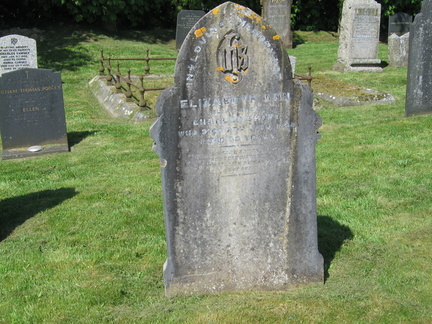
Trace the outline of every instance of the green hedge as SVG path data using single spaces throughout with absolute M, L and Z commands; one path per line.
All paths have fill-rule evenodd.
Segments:
M 0 4 L 0 28 L 15 27 L 32 27 L 69 21 L 92 24 L 96 26 L 102 25 L 107 28 L 133 28 L 138 29 L 156 27 L 175 27 L 177 13 L 183 9 L 198 9 L 208 11 L 226 0 L 93 0 L 2 0 Z M 320 30 L 337 31 L 339 15 L 344 0 L 294 0 L 292 8 L 292 24 L 294 30 Z M 419 13 L 421 5 L 421 0 L 381 0 L 383 17 L 382 24 L 385 30 L 387 17 L 395 12 L 402 11 L 412 14 Z M 235 2 L 249 7 L 257 13 L 261 13 L 261 0 L 238 0 Z

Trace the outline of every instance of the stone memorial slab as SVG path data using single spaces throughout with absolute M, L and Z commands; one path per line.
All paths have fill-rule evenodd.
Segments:
M 205 15 L 205 12 L 201 10 L 181 10 L 177 15 L 176 38 L 176 48 L 179 49 L 187 35 L 191 29 L 198 21 L 200 19 Z
M 36 42 L 34 39 L 19 35 L 14 34 L 6 36 L 0 38 L 0 75 L 4 73 L 20 69 L 29 68 L 37 68 L 37 55 Z
M 340 33 L 338 55 L 338 60 L 334 67 L 335 70 L 342 71 L 368 72 L 381 72 L 382 68 L 380 67 L 381 61 L 378 57 L 378 51 L 380 24 L 381 5 L 373 0 L 346 0 L 343 4 L 342 17 L 340 27 Z
M 404 34 L 400 36 L 394 33 L 388 38 L 388 52 L 389 62 L 391 66 L 396 67 L 408 67 L 409 42 L 409 33 Z
M 432 0 L 423 0 L 421 13 L 416 16 L 410 30 L 408 69 L 405 112 L 407 116 L 432 113 L 432 25 Z
M 291 18 L 291 12 L 292 0 L 264 0 L 263 5 L 263 17 L 277 32 L 281 37 L 281 39 L 286 48 L 292 48 L 292 43 Z
M 399 36 L 405 35 L 403 34 L 409 33 L 411 24 L 413 19 L 412 20 L 412 15 L 405 13 L 399 12 L 389 17 L 388 34 L 389 38 L 393 33 Z
M 323 282 L 323 260 L 317 247 L 315 147 L 321 120 L 312 108 L 313 96 L 309 87 L 301 81 L 293 79 L 288 55 L 274 29 L 250 9 L 228 1 L 206 14 L 188 35 L 178 55 L 175 73 L 175 85 L 161 92 L 157 106 L 158 119 L 149 131 L 156 144 L 154 148 L 161 160 L 168 259 L 164 266 L 166 295 L 210 293 L 219 291 L 281 290 L 312 282 Z
M 48 153 L 68 151 L 68 147 L 64 109 L 61 77 L 59 72 L 53 72 L 47 69 L 23 69 L 2 74 L 0 78 L 0 128 L 3 150 L 2 159 L 12 159 Z

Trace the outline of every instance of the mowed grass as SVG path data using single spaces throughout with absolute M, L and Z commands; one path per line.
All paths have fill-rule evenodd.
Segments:
M 157 56 L 176 57 L 172 31 L 163 30 L 144 32 L 133 31 L 111 34 L 77 28 L 64 27 L 52 32 L 46 31 L 44 40 L 38 42 L 39 67 L 61 71 L 71 152 L 0 162 L 0 323 L 427 323 L 432 322 L 431 245 L 432 223 L 431 193 L 432 185 L 430 144 L 432 115 L 404 118 L 406 68 L 385 67 L 383 74 L 337 73 L 330 70 L 337 58 L 337 38 L 328 33 L 297 33 L 301 40 L 289 53 L 297 57 L 297 73 L 306 73 L 308 64 L 316 74 L 390 93 L 396 97 L 397 104 L 339 108 L 323 102 L 317 104 L 323 122 L 317 147 L 317 179 L 319 247 L 325 259 L 326 284 L 314 284 L 292 291 L 235 293 L 169 298 L 164 297 L 162 266 L 166 257 L 162 194 L 158 157 L 151 151 L 152 141 L 149 136 L 151 120 L 139 125 L 110 117 L 97 103 L 88 90 L 87 82 L 98 74 L 100 49 L 108 56 L 143 57 L 147 48 Z M 174 62 L 167 62 L 156 74 L 173 74 Z M 387 62 L 386 45 L 380 44 L 380 58 Z

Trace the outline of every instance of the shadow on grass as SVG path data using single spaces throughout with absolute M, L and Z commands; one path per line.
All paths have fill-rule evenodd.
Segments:
M 41 40 L 37 42 L 38 60 L 38 67 L 61 72 L 66 70 L 71 71 L 78 71 L 80 67 L 88 65 L 93 59 L 90 54 L 80 50 L 74 50 L 82 42 L 88 41 L 83 33 L 74 31 L 69 28 L 59 28 L 56 32 L 52 31 L 45 31 Z
M 293 48 L 295 48 L 299 45 L 304 44 L 306 42 L 305 38 L 300 35 L 296 33 L 293 33 L 293 45 L 292 43 Z
M 331 263 L 334 258 L 336 253 L 340 250 L 345 240 L 349 240 L 353 238 L 353 234 L 348 226 L 342 225 L 328 216 L 318 216 L 318 244 L 319 252 L 323 255 L 324 259 L 325 281 L 329 276 L 328 270 Z
M 168 29 L 157 28 L 149 30 L 120 30 L 114 35 L 109 35 L 115 39 L 130 40 L 140 41 L 151 44 L 155 44 L 159 43 L 162 44 L 166 44 L 174 40 L 176 36 L 174 29 Z
M 381 61 L 380 66 L 382 68 L 384 68 L 390 65 L 388 63 L 387 61 Z
M 87 42 L 97 42 L 100 36 L 108 36 L 116 40 L 130 40 L 152 44 L 167 44 L 175 40 L 175 29 L 169 29 L 133 30 L 121 30 L 113 32 L 91 26 L 71 24 L 59 24 L 53 28 L 39 29 L 35 28 L 29 29 L 24 29 L 14 28 L 7 30 L 0 30 L 0 36 L 15 34 L 15 33 L 35 39 L 37 44 L 38 64 L 39 68 L 49 69 L 60 72 L 65 71 L 78 71 L 81 67 L 99 63 L 92 56 L 90 52 L 80 45 Z
M 168 29 L 159 29 L 139 31 L 132 31 L 122 30 L 115 32 L 111 32 L 104 30 L 97 30 L 93 28 L 86 29 L 82 27 L 73 26 L 66 26 L 55 31 L 45 31 L 42 40 L 38 42 L 38 63 L 40 68 L 44 68 L 51 69 L 55 71 L 78 71 L 80 67 L 88 65 L 92 60 L 95 64 L 99 63 L 82 47 L 80 47 L 80 43 L 89 42 L 93 42 L 97 43 L 99 36 L 108 36 L 116 40 L 130 40 L 154 44 L 159 43 L 166 44 L 175 39 L 175 31 Z
M 73 147 L 73 146 L 78 144 L 87 137 L 92 135 L 98 132 L 99 131 L 84 131 L 82 132 L 68 132 L 67 137 L 68 135 L 68 141 L 69 147 Z
M 2 241 L 12 233 L 14 229 L 23 224 L 27 220 L 41 212 L 52 208 L 66 200 L 70 199 L 78 193 L 72 188 L 61 188 L 54 190 L 46 190 L 25 195 L 6 199 L 0 201 L 0 242 Z

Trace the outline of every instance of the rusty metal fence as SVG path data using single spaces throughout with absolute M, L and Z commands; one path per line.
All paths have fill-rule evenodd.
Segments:
M 146 57 L 142 58 L 110 58 L 112 57 L 105 58 L 104 55 L 103 50 L 101 50 L 99 73 L 100 76 L 106 76 L 106 82 L 108 86 L 114 85 L 117 93 L 124 93 L 128 101 L 131 101 L 135 98 L 139 107 L 146 107 L 147 103 L 145 97 L 146 92 L 151 91 L 163 90 L 167 87 L 144 87 L 144 75 L 150 75 L 150 61 L 176 60 L 176 58 L 168 58 L 150 57 L 150 50 L 146 49 Z M 131 77 L 131 69 L 127 68 L 127 74 L 122 74 L 120 67 L 120 61 L 144 61 L 144 73 L 138 74 L 138 78 Z M 133 89 L 140 93 L 139 98 L 134 97 L 133 93 Z M 117 61 L 117 65 L 116 68 L 112 67 L 111 61 Z M 107 74 L 105 74 L 105 70 L 107 70 Z
M 308 73 L 307 75 L 295 74 L 294 75 L 296 79 L 307 81 L 309 87 L 312 88 L 312 81 L 313 79 L 311 71 L 312 69 L 310 65 L 308 68 Z
M 150 61 L 176 60 L 176 58 L 168 58 L 150 57 L 150 52 L 148 48 L 146 51 L 146 57 L 142 58 L 110 58 L 112 57 L 105 58 L 102 49 L 101 53 L 99 73 L 100 76 L 105 76 L 107 85 L 110 86 L 114 85 L 117 93 L 124 93 L 128 101 L 136 100 L 139 107 L 146 107 L 147 103 L 145 97 L 146 92 L 153 91 L 163 90 L 167 87 L 160 87 L 146 88 L 144 85 L 144 76 L 150 74 Z M 144 73 L 138 75 L 138 77 L 132 77 L 130 68 L 127 69 L 127 74 L 122 74 L 120 68 L 120 61 L 145 61 L 144 69 Z M 307 75 L 295 74 L 295 78 L 306 81 L 311 88 L 312 79 L 311 68 L 309 65 Z M 138 98 L 133 95 L 132 87 L 140 94 Z M 117 67 L 113 68 L 110 61 L 117 61 Z M 107 70 L 107 74 L 105 74 L 105 70 Z

